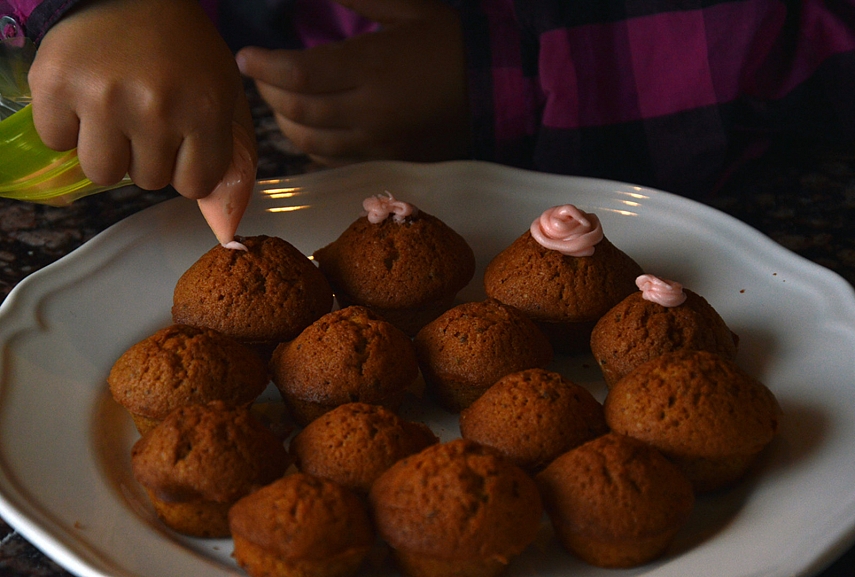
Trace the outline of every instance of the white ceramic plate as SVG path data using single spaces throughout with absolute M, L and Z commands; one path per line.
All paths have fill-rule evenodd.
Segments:
M 851 287 L 836 275 L 785 250 L 756 231 L 719 212 L 680 197 L 625 184 L 532 173 L 480 163 L 463 162 L 424 166 L 399 163 L 374 163 L 262 183 L 238 232 L 282 236 L 307 254 L 333 240 L 360 212 L 363 197 L 388 191 L 445 220 L 469 240 L 480 264 L 474 281 L 461 297 L 468 300 L 483 298 L 480 279 L 487 261 L 526 229 L 545 208 L 567 202 L 598 214 L 610 239 L 652 273 L 677 280 L 706 297 L 741 337 L 740 364 L 772 388 L 785 412 L 781 432 L 747 480 L 731 491 L 700 500 L 691 520 L 667 556 L 656 563 L 628 571 L 601 570 L 578 563 L 557 546 L 546 525 L 539 540 L 511 565 L 508 576 L 792 577 L 815 574 L 854 540 L 855 530 L 855 296 Z M 111 400 L 104 380 L 112 364 L 127 347 L 169 323 L 173 285 L 181 273 L 216 242 L 192 202 L 176 198 L 122 221 L 60 261 L 25 279 L 0 306 L 0 515 L 61 565 L 82 576 L 218 576 L 242 574 L 231 558 L 231 541 L 187 539 L 161 528 L 130 473 L 129 450 L 137 436 L 127 415 Z M 561 359 L 555 366 L 602 398 L 604 387 L 590 358 Z M 407 416 L 427 419 L 444 439 L 458 435 L 455 418 L 434 408 L 413 405 Z M 390 574 L 386 566 L 369 565 L 366 574 Z

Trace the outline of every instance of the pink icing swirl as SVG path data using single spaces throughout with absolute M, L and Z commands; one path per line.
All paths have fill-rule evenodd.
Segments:
M 577 257 L 590 256 L 594 253 L 595 245 L 603 239 L 603 231 L 597 215 L 586 213 L 570 204 L 549 208 L 537 219 L 532 224 L 530 230 L 533 237 L 539 244 L 548 249 L 557 251 L 565 255 Z
M 231 250 L 238 250 L 248 252 L 248 248 L 243 244 L 236 240 L 225 243 L 221 245 L 225 248 Z
M 687 298 L 682 286 L 679 282 L 662 279 L 650 274 L 644 274 L 637 277 L 636 282 L 637 287 L 642 291 L 642 298 L 648 301 L 653 302 L 665 307 L 675 307 L 681 305 Z
M 366 198 L 363 202 L 364 214 L 372 224 L 379 224 L 392 215 L 395 222 L 400 223 L 404 221 L 408 216 L 416 216 L 418 213 L 418 209 L 410 203 L 396 200 L 391 193 L 387 191 L 385 195 L 376 195 Z

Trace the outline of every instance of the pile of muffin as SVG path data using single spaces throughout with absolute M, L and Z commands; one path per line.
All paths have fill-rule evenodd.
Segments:
M 172 323 L 127 350 L 115 363 L 107 380 L 114 399 L 129 411 L 141 436 L 131 450 L 132 471 L 165 525 L 186 535 L 233 538 L 235 561 L 252 576 L 343 576 L 355 574 L 378 543 L 388 546 L 401 573 L 409 577 L 495 576 L 534 541 L 546 514 L 560 543 L 580 559 L 601 567 L 633 567 L 662 556 L 691 514 L 697 494 L 723 489 L 738 481 L 776 434 L 781 409 L 771 391 L 736 365 L 737 338 L 706 299 L 673 281 L 650 276 L 604 236 L 598 218 L 571 205 L 550 208 L 488 265 L 483 278 L 486 300 L 455 304 L 455 297 L 474 277 L 475 258 L 465 239 L 437 218 L 387 194 L 365 199 L 363 214 L 334 241 L 309 258 L 280 237 L 242 237 L 243 251 L 216 246 L 193 263 L 175 285 Z M 605 402 L 548 367 L 556 352 L 593 352 L 609 389 Z M 404 420 L 397 412 L 406 396 L 416 394 L 459 416 L 460 438 L 442 443 L 426 424 Z M 270 428 L 253 405 L 271 380 L 281 394 L 291 427 Z

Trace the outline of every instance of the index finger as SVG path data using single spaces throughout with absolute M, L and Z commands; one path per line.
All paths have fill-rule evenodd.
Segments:
M 247 47 L 240 50 L 236 56 L 236 60 L 241 73 L 249 77 L 290 92 L 317 94 L 340 92 L 352 89 L 358 85 L 354 72 L 357 59 L 344 43 L 333 43 L 303 50 L 269 50 L 257 47 Z

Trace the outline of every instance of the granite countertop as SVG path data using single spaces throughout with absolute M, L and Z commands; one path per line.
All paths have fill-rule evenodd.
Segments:
M 836 272 L 855 286 L 855 149 L 835 150 L 790 146 L 775 150 L 745 167 L 709 204 L 751 225 L 792 251 Z M 126 187 L 79 200 L 70 206 L 60 208 L 0 199 L 0 302 L 24 277 L 69 253 L 109 226 L 138 211 L 175 196 L 173 190 L 144 191 L 135 187 Z M 260 157 L 259 178 L 281 177 L 316 170 L 316 166 L 292 148 L 280 134 L 268 110 L 250 89 L 256 123 Z M 70 575 L 32 546 L 12 528 L 0 519 L 0 576 L 57 577 Z M 855 572 L 855 548 L 851 548 L 842 558 L 823 573 L 820 577 L 851 577 Z

